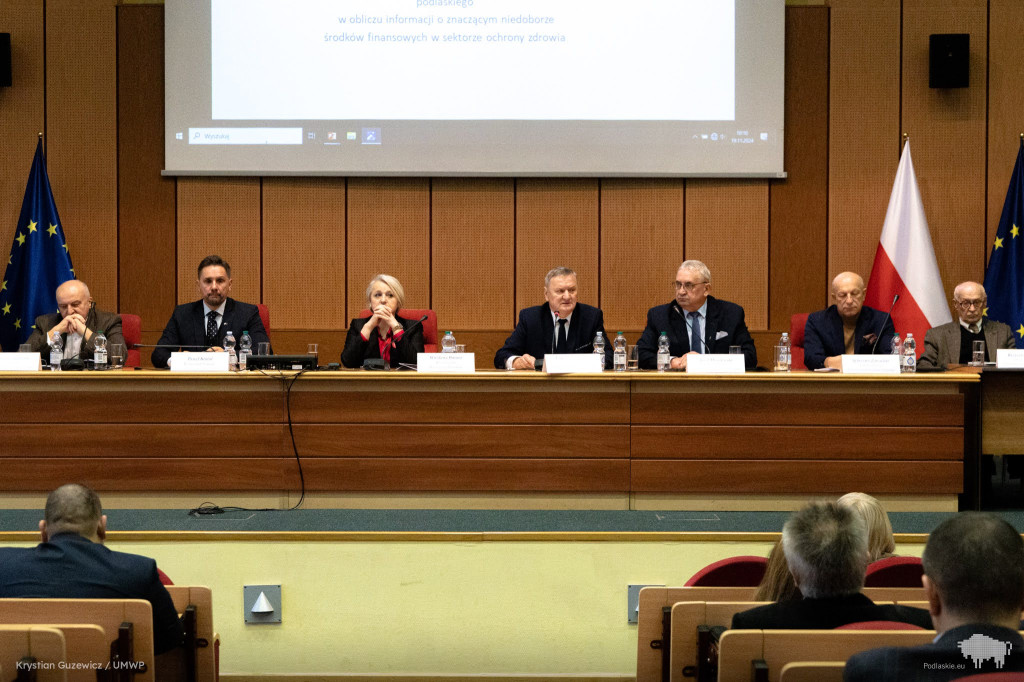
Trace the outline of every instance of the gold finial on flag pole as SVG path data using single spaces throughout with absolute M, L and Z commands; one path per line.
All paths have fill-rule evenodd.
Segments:
M 43 132 L 40 131 L 38 134 L 39 139 L 42 140 L 43 136 Z

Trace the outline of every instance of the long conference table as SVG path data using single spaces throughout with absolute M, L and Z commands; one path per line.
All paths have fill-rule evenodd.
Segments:
M 150 371 L 6 373 L 0 377 L 0 492 L 45 491 L 67 481 L 82 481 L 101 491 L 275 491 L 300 489 L 299 458 L 306 491 L 433 491 L 607 493 L 832 494 L 858 490 L 881 494 L 962 495 L 961 507 L 976 504 L 980 380 L 976 373 L 921 374 L 908 376 L 849 376 L 803 372 L 700 377 L 678 373 L 632 372 L 550 376 L 538 373 L 482 372 L 458 375 L 350 371 L 291 373 L 190 374 Z

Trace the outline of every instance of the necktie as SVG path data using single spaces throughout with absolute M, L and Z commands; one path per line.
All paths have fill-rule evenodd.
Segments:
M 211 311 L 208 315 L 206 330 L 206 340 L 207 346 L 212 347 L 216 339 L 218 330 L 217 315 L 217 311 Z
M 559 326 L 557 344 L 555 350 L 556 353 L 567 353 L 567 339 L 565 325 L 566 327 L 567 319 L 559 319 L 558 322 Z
M 701 338 L 700 321 L 700 317 L 698 312 L 696 311 L 688 313 L 691 321 L 691 327 L 690 350 L 703 354 L 704 352 Z
M 969 326 L 969 331 L 974 334 L 976 334 L 980 333 L 981 328 L 981 324 L 974 324 Z

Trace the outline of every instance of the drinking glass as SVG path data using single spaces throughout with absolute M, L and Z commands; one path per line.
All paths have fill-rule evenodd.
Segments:
M 19 347 L 18 352 L 21 353 L 27 353 L 32 352 L 31 349 L 31 344 L 23 343 L 25 344 L 20 344 Z
M 973 340 L 972 355 L 972 359 L 969 366 L 983 367 L 985 362 L 985 340 Z
M 631 371 L 638 370 L 638 348 L 636 344 L 628 345 L 627 354 L 627 369 Z
M 464 344 L 456 344 L 455 351 L 457 353 L 465 353 L 466 345 Z
M 735 345 L 733 345 L 729 347 L 729 354 L 743 354 L 743 350 L 741 346 Z
M 111 369 L 122 369 L 124 365 L 126 354 L 125 344 L 119 343 L 113 343 L 108 345 L 108 361 Z
M 318 344 L 314 343 L 307 344 L 307 350 L 306 354 L 313 356 L 316 360 L 316 364 L 318 364 Z
M 262 356 L 266 356 L 270 355 L 270 342 L 259 342 L 257 345 L 257 354 Z

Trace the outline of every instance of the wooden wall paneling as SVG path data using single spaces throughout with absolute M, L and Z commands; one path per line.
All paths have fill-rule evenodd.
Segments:
M 543 302 L 543 278 L 551 268 L 562 265 L 577 271 L 580 302 L 599 307 L 598 241 L 599 237 L 599 185 L 597 179 L 563 179 L 531 178 L 517 180 L 516 203 L 516 276 L 515 298 L 517 310 Z
M 512 179 L 475 179 L 448 178 L 432 180 L 432 302 L 438 316 L 439 334 L 446 330 L 511 330 L 515 319 L 513 292 L 515 284 L 514 269 L 514 187 Z M 479 367 L 490 364 L 477 362 Z
M 343 331 L 347 322 L 344 309 L 345 292 L 345 182 L 343 178 L 264 178 L 262 197 L 263 233 L 262 271 L 263 275 L 263 301 L 270 309 L 272 334 L 274 329 L 329 330 Z
M 177 204 L 177 250 L 178 304 L 199 299 L 196 267 L 206 255 L 216 254 L 225 259 L 232 267 L 232 298 L 250 303 L 259 303 L 261 298 L 261 252 L 260 179 L 231 177 L 183 177 L 178 179 Z M 271 327 L 275 324 L 271 309 Z
M 909 134 L 915 170 L 945 291 L 950 295 L 954 286 L 965 279 L 980 280 L 984 275 L 984 257 L 981 249 L 969 247 L 978 241 L 985 228 L 986 136 L 987 0 L 904 0 L 902 86 L 903 131 Z M 928 87 L 929 57 L 929 35 L 936 33 L 970 33 L 970 88 L 932 89 Z
M 1024 34 L 1024 14 L 1020 0 L 989 0 L 988 79 L 988 157 L 987 228 L 986 233 L 972 240 L 967 247 L 980 250 L 987 264 L 1001 215 L 1012 171 L 1020 145 L 1020 133 L 1024 132 L 1024 88 L 1020 87 L 1024 79 L 1024 60 L 1021 56 L 1020 36 Z M 972 81 L 971 87 L 981 87 Z M 972 48 L 976 39 L 972 34 Z
M 785 160 L 786 179 L 770 182 L 769 277 L 769 328 L 777 331 L 788 330 L 790 315 L 822 308 L 828 300 L 820 284 L 827 280 L 828 212 L 828 145 L 829 11 L 827 7 L 786 7 Z
M 117 77 L 116 58 L 117 46 L 115 5 L 107 0 L 82 0 L 78 2 L 51 2 L 46 4 L 46 122 L 48 172 L 76 275 L 86 282 L 99 305 L 108 309 L 117 308 Z
M 900 0 L 832 0 L 830 11 L 830 47 L 828 255 L 828 274 L 822 286 L 826 296 L 830 293 L 831 279 L 840 271 L 853 270 L 868 279 L 876 250 L 899 158 L 900 126 Z
M 176 302 L 175 219 L 175 179 L 160 176 L 164 161 L 164 108 L 163 104 L 164 60 L 163 7 L 158 5 L 118 5 L 117 9 L 118 147 L 118 259 L 119 311 L 141 315 L 144 330 L 162 330 Z M 113 310 L 114 303 L 100 300 L 100 306 Z
M 703 261 L 712 272 L 711 295 L 740 305 L 744 308 L 746 325 L 750 329 L 766 329 L 768 324 L 768 180 L 689 180 L 686 185 L 686 257 Z
M 407 297 L 406 306 L 410 308 L 431 308 L 430 180 L 423 178 L 351 178 L 348 182 L 348 259 L 346 323 L 366 307 L 365 289 L 370 279 L 380 273 L 391 274 L 401 282 Z
M 44 34 L 44 0 L 16 0 L 0 3 L 0 30 L 11 34 L 12 87 L 0 88 L 0 164 L 5 170 L 0 175 L 0 253 L 7 255 L 12 244 L 39 132 L 44 131 Z
M 673 281 L 684 252 L 684 181 L 680 179 L 662 180 L 607 179 L 601 181 L 601 265 L 601 306 L 604 313 L 606 330 L 612 335 L 618 330 L 642 330 L 646 323 L 646 313 L 649 308 L 672 300 L 674 296 Z
M 852 489 L 869 493 L 936 494 L 961 493 L 963 488 L 963 466 L 962 462 L 904 460 L 882 461 L 745 460 L 708 460 L 680 461 L 669 460 L 642 460 L 631 463 L 632 492 L 710 493 L 759 493 L 773 495 L 797 494 L 842 494 Z

